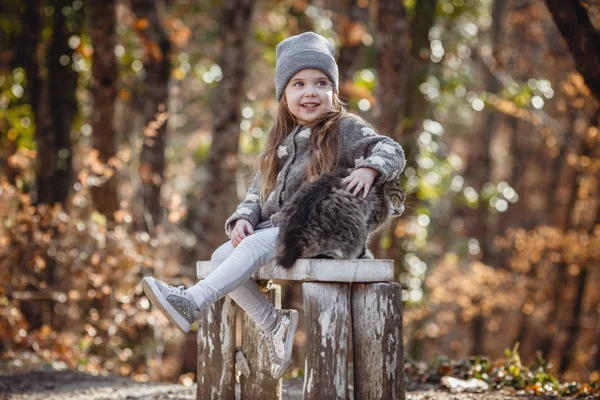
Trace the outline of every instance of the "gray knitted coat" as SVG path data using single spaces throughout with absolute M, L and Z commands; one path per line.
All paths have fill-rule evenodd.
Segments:
M 298 124 L 287 136 L 277 150 L 278 161 L 277 165 L 278 173 L 276 185 L 264 204 L 260 203 L 259 193 L 261 176 L 260 172 L 255 176 L 244 200 L 238 205 L 236 210 L 227 220 L 225 224 L 226 232 L 229 237 L 237 219 L 244 219 L 250 222 L 254 230 L 277 225 L 277 214 L 285 202 L 290 199 L 303 183 L 305 178 L 306 163 L 310 161 L 311 146 L 310 141 L 310 128 Z M 367 167 L 377 170 L 380 174 L 374 182 L 375 186 L 396 178 L 403 171 L 405 164 L 404 152 L 400 145 L 388 137 L 376 133 L 370 125 L 361 118 L 353 114 L 347 113 L 340 121 L 340 148 L 338 166 L 344 168 L 355 168 Z

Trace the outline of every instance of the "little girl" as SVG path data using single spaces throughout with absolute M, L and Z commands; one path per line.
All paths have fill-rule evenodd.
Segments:
M 213 253 L 211 261 L 217 268 L 205 279 L 188 289 L 168 285 L 150 277 L 143 278 L 142 284 L 145 294 L 166 317 L 184 332 L 188 332 L 192 323 L 197 319 L 200 311 L 228 294 L 264 331 L 261 344 L 266 343 L 271 363 L 270 373 L 278 380 L 290 365 L 293 340 L 299 314 L 294 310 L 276 310 L 261 292 L 251 276 L 259 267 L 272 260 L 279 230 L 277 226 L 278 212 L 304 182 L 312 182 L 321 174 L 339 167 L 353 170 L 343 181 L 354 195 L 366 197 L 371 187 L 396 178 L 402 172 L 405 163 L 403 150 L 394 140 L 378 134 L 361 118 L 345 111 L 338 96 L 338 69 L 334 57 L 334 47 L 323 37 L 310 31 L 284 40 L 277 45 L 275 82 L 277 98 L 280 104 L 276 120 L 269 133 L 259 169 L 245 198 L 225 224 L 225 230 L 231 240 L 220 247 Z

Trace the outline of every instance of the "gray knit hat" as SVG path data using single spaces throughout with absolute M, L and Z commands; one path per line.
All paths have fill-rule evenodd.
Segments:
M 276 47 L 276 65 L 275 82 L 277 99 L 279 102 L 289 81 L 295 74 L 304 69 L 311 68 L 320 70 L 328 76 L 336 92 L 338 88 L 338 67 L 334 58 L 335 50 L 328 40 L 322 36 L 312 32 L 305 33 L 287 38 L 280 42 Z

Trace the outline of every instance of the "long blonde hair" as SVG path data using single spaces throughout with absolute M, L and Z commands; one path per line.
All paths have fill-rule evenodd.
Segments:
M 344 105 L 334 89 L 331 109 L 321 117 L 310 124 L 311 134 L 311 157 L 305 172 L 306 178 L 310 183 L 324 173 L 333 170 L 337 165 L 339 154 L 339 120 L 346 112 Z M 261 174 L 260 193 L 261 203 L 265 202 L 267 197 L 275 187 L 277 178 L 277 150 L 287 136 L 296 125 L 294 117 L 289 109 L 286 98 L 284 93 L 280 103 L 276 119 L 268 135 L 262 155 L 259 170 Z

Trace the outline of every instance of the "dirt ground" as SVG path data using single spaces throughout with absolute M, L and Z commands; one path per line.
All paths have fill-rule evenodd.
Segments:
M 124 378 L 94 376 L 68 370 L 59 371 L 51 370 L 34 371 L 0 375 L 0 400 L 147 400 L 196 400 L 196 385 L 188 386 L 170 384 L 163 384 L 141 383 Z M 417 390 L 408 390 L 407 395 L 407 400 L 496 400 L 523 399 L 527 398 L 504 392 L 496 391 L 478 394 L 451 394 L 446 391 L 432 388 L 421 388 Z M 302 380 L 285 380 L 283 398 L 293 400 L 302 398 Z M 536 400 L 544 397 L 535 397 Z

